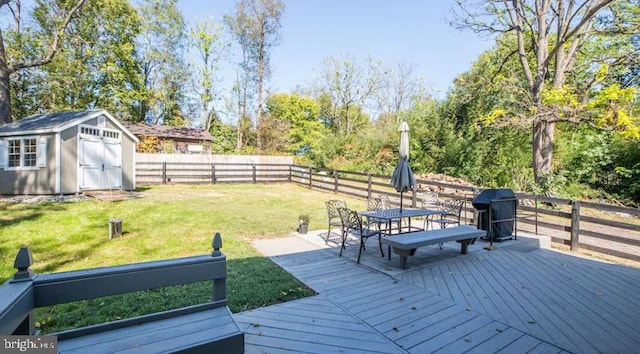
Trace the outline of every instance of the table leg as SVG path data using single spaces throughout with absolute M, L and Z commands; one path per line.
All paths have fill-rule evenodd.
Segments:
M 390 218 L 388 221 L 387 227 L 387 231 L 388 231 L 387 237 L 391 234 L 392 228 L 392 223 Z M 388 246 L 388 260 L 391 260 L 391 248 L 392 247 Z

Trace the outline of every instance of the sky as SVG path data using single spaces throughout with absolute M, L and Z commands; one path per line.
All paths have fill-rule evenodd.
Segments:
M 416 74 L 424 79 L 436 97 L 443 97 L 457 75 L 467 71 L 478 55 L 492 46 L 492 41 L 470 31 L 461 32 L 449 26 L 454 0 L 284 0 L 285 8 L 282 23 L 280 44 L 272 49 L 272 74 L 268 88 L 272 92 L 290 92 L 300 85 L 307 86 L 319 76 L 323 60 L 328 57 L 340 58 L 346 55 L 362 61 L 369 56 L 381 60 L 386 66 L 393 66 L 402 61 L 414 64 Z M 233 14 L 236 0 L 179 0 L 178 5 L 189 23 L 193 23 L 211 16 L 219 22 L 224 14 Z

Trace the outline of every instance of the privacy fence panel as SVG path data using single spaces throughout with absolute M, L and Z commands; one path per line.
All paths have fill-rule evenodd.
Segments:
M 136 154 L 136 184 L 167 184 L 171 183 L 184 184 L 248 183 L 257 183 L 286 182 L 290 181 L 292 158 L 283 156 L 217 155 L 158 154 Z

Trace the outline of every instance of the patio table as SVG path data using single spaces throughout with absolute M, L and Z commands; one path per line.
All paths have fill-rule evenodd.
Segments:
M 386 232 L 385 235 L 390 235 L 394 233 L 391 227 L 392 221 L 399 221 L 398 225 L 397 234 L 419 230 L 422 228 L 411 228 L 411 218 L 420 217 L 428 217 L 432 215 L 440 214 L 440 211 L 431 209 L 411 208 L 392 208 L 390 209 L 386 209 L 367 211 L 360 212 L 359 215 L 368 217 L 371 220 L 378 220 L 387 224 Z M 408 230 L 403 232 L 401 224 L 402 219 L 407 219 L 408 223 Z

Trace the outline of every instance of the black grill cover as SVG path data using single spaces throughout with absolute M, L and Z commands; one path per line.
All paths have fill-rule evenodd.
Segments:
M 479 211 L 486 211 L 479 213 L 478 222 L 478 228 L 484 230 L 488 230 L 489 220 L 489 213 L 488 211 L 491 200 L 510 199 L 515 198 L 514 192 L 510 189 L 489 189 L 483 191 L 474 198 L 472 202 L 473 207 Z M 517 202 L 509 202 L 493 203 L 491 212 L 493 221 L 507 219 L 513 219 L 515 216 Z M 492 231 L 493 241 L 500 241 L 512 238 L 514 225 L 514 221 L 506 221 L 504 222 L 494 223 Z

